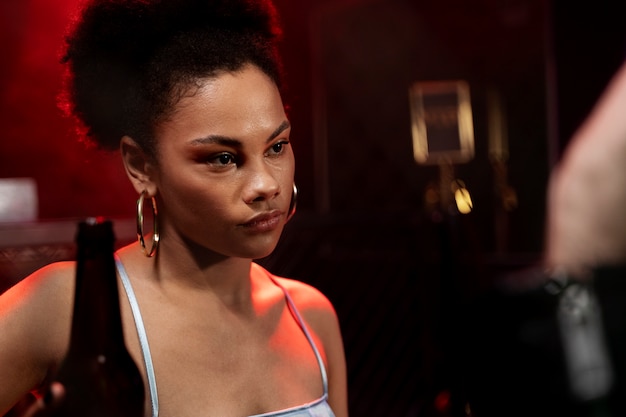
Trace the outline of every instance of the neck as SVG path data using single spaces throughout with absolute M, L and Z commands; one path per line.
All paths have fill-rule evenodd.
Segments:
M 128 269 L 136 269 L 135 276 L 139 279 L 145 279 L 153 282 L 165 293 L 182 296 L 215 296 L 224 304 L 230 306 L 241 306 L 251 303 L 251 293 L 250 270 L 252 261 L 250 259 L 227 257 L 208 251 L 191 248 L 171 242 L 163 242 L 155 257 L 149 258 L 144 256 L 137 243 L 128 246 L 120 251 L 121 260 L 137 266 Z

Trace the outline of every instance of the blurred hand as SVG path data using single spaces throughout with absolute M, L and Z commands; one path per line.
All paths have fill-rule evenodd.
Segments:
M 12 417 L 38 417 L 51 416 L 54 411 L 63 400 L 64 396 L 64 388 L 59 382 L 53 382 L 45 396 L 37 399 L 29 404 L 26 404 L 22 407 L 14 408 L 8 415 Z
M 548 215 L 546 243 L 546 264 L 550 267 L 563 268 L 571 274 L 579 274 L 598 265 L 608 265 L 626 262 L 626 62 L 613 78 L 590 115 L 573 137 L 560 164 L 552 173 L 548 193 Z

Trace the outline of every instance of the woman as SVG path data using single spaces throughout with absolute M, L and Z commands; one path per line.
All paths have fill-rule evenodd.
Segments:
M 279 93 L 280 65 L 276 52 L 277 28 L 274 10 L 269 3 L 240 0 L 105 0 L 89 2 L 68 39 L 64 61 L 68 67 L 67 104 L 85 128 L 86 135 L 103 149 L 120 149 L 126 171 L 143 204 L 158 206 L 159 240 L 135 243 L 117 251 L 120 277 L 129 281 L 132 292 L 120 294 L 126 344 L 143 373 L 146 390 L 146 416 L 297 416 L 307 412 L 322 416 L 347 417 L 345 362 L 338 323 L 332 306 L 322 294 L 306 284 L 273 276 L 251 260 L 271 254 L 289 217 L 294 196 L 294 158 L 290 143 L 290 125 Z M 35 272 L 0 297 L 0 412 L 4 413 L 28 391 L 43 387 L 67 351 L 73 298 L 74 263 L 57 263 Z M 152 360 L 144 358 L 129 300 L 135 298 L 141 313 Z M 154 366 L 154 375 L 145 371 Z

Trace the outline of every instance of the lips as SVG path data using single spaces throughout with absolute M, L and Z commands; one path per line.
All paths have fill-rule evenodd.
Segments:
M 283 213 L 279 210 L 273 210 L 273 211 L 262 213 L 257 215 L 241 225 L 246 229 L 255 232 L 264 232 L 271 231 L 275 229 L 280 225 L 282 218 Z

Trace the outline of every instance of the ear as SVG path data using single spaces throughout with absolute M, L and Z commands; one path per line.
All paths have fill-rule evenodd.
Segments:
M 137 142 L 128 136 L 124 136 L 120 142 L 120 149 L 126 173 L 138 194 L 146 190 L 150 196 L 156 195 L 157 188 L 155 180 L 155 164 L 152 156 L 148 155 Z

